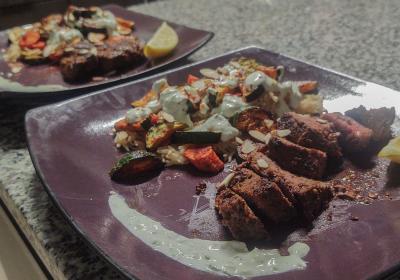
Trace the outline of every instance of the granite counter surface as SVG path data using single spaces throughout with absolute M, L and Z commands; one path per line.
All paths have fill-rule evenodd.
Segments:
M 400 40 L 400 2 L 396 0 L 254 0 L 247 1 L 226 0 L 169 0 L 134 6 L 131 9 L 190 26 L 209 30 L 215 33 L 214 39 L 190 58 L 196 61 L 211 57 L 231 50 L 249 45 L 258 45 L 273 51 L 295 57 L 399 90 L 400 86 L 400 56 L 399 52 Z M 0 197 L 14 217 L 38 254 L 55 279 L 116 279 L 121 276 L 98 256 L 72 229 L 49 199 L 36 175 L 27 150 L 24 131 L 24 113 L 32 106 L 0 101 Z

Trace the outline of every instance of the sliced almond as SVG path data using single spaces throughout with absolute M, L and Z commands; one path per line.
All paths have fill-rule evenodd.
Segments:
M 103 41 L 106 37 L 105 34 L 101 33 L 97 33 L 91 32 L 89 33 L 88 34 L 88 39 L 90 42 L 95 44 L 103 42 Z
M 82 55 L 90 53 L 89 52 L 89 50 L 87 49 L 81 49 L 77 52 Z
M 329 122 L 325 120 L 320 118 L 317 118 L 316 121 L 322 124 L 326 124 Z
M 261 142 L 265 142 L 265 136 L 267 136 L 259 131 L 255 130 L 251 130 L 248 132 L 250 136 L 257 140 Z
M 257 165 L 261 168 L 268 168 L 269 164 L 263 159 L 258 159 L 257 161 Z
M 231 172 L 233 173 L 228 174 L 224 179 L 225 180 L 221 181 L 218 185 L 218 188 L 225 186 L 228 186 L 230 182 L 233 178 L 235 174 L 236 173 Z
M 221 76 L 217 73 L 218 72 L 214 70 L 209 68 L 204 68 L 200 70 L 200 72 L 203 76 L 213 79 L 217 79 Z
M 174 117 L 170 114 L 166 112 L 161 112 L 161 114 L 164 120 L 168 122 L 173 122 L 175 121 Z
M 272 136 L 271 133 L 268 133 L 265 137 L 265 144 L 267 144 L 268 145 L 270 141 Z
M 239 144 L 243 144 L 243 140 L 241 138 L 237 137 L 235 137 L 235 141 Z
M 247 140 L 245 140 L 242 146 L 242 147 L 241 151 L 246 154 L 247 154 L 255 150 L 256 148 L 251 141 Z
M 273 126 L 274 122 L 274 121 L 269 119 L 265 119 L 264 122 L 268 129 L 269 127 L 269 129 Z
M 241 66 L 238 62 L 234 61 L 229 62 L 230 65 L 234 67 L 239 69 L 240 67 L 241 69 Z
M 273 92 L 268 92 L 269 95 L 273 102 L 276 103 L 280 100 L 279 99 Z
M 131 34 L 132 30 L 131 28 L 120 25 L 117 25 L 117 32 L 121 35 L 127 35 Z
M 289 135 L 290 135 L 291 131 L 288 129 L 284 129 L 282 130 L 278 130 L 276 131 L 277 135 L 277 136 L 281 137 L 285 137 Z

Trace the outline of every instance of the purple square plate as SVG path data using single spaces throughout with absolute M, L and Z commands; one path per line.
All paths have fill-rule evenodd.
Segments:
M 189 168 L 185 169 L 169 168 L 149 178 L 138 178 L 136 185 L 123 185 L 112 182 L 107 173 L 120 153 L 113 147 L 110 132 L 115 121 L 124 115 L 131 101 L 143 95 L 155 80 L 166 77 L 171 84 L 183 83 L 189 73 L 199 74 L 199 69 L 219 67 L 233 58 L 243 56 L 250 57 L 269 65 L 284 65 L 287 70 L 286 79 L 295 80 L 318 80 L 320 92 L 326 98 L 325 105 L 330 111 L 343 111 L 362 104 L 368 107 L 395 106 L 400 113 L 400 95 L 396 91 L 256 47 L 247 47 L 204 61 L 176 69 L 131 83 L 29 111 L 26 116 L 26 130 L 30 153 L 36 169 L 48 193 L 75 229 L 106 259 L 126 276 L 142 279 L 217 279 L 237 278 L 199 270 L 183 264 L 154 249 L 128 230 L 129 220 L 124 225 L 115 203 L 116 197 L 125 201 L 125 209 L 135 209 L 175 236 L 213 240 L 223 240 L 228 238 L 215 215 L 210 197 L 204 196 L 195 196 L 195 186 L 200 182 L 219 182 L 226 173 L 205 177 Z M 262 279 L 361 279 L 387 274 L 400 266 L 400 208 L 398 188 L 400 184 L 399 167 L 384 160 L 377 160 L 373 171 L 356 178 L 361 186 L 368 182 L 390 193 L 394 200 L 378 200 L 370 205 L 343 202 L 336 205 L 331 220 L 326 227 L 319 225 L 302 239 L 311 249 L 304 259 L 307 264 L 304 268 L 257 278 Z M 393 127 L 399 133 L 398 117 Z M 358 221 L 351 220 L 349 215 L 358 216 Z
M 171 55 L 153 62 L 147 61 L 130 70 L 118 75 L 111 76 L 101 81 L 93 81 L 82 83 L 69 83 L 65 82 L 59 69 L 58 66 L 49 65 L 45 64 L 32 66 L 26 65 L 20 72 L 9 77 L 6 74 L 11 72 L 6 62 L 0 56 L 0 72 L 3 78 L 22 84 L 24 86 L 34 86 L 41 85 L 45 86 L 54 85 L 57 87 L 31 89 L 21 88 L 14 90 L 9 90 L 0 82 L 0 97 L 8 98 L 17 97 L 40 97 L 44 95 L 48 96 L 63 95 L 70 93 L 82 93 L 84 89 L 97 86 L 114 84 L 118 81 L 129 79 L 140 76 L 149 72 L 177 61 L 188 56 L 197 50 L 209 41 L 213 36 L 212 32 L 191 28 L 170 22 L 167 22 L 174 28 L 178 35 L 180 40 L 177 47 Z M 142 41 L 148 41 L 164 20 L 128 10 L 116 5 L 106 5 L 103 8 L 112 12 L 117 16 L 135 21 L 135 27 L 134 34 L 139 37 Z M 0 33 L 0 49 L 8 47 L 8 37 L 5 30 Z

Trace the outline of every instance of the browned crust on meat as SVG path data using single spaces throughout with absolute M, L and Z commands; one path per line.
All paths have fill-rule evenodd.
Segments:
M 272 160 L 262 153 L 254 153 L 249 160 L 249 164 L 254 171 L 261 176 L 265 177 L 277 184 L 288 199 L 295 205 L 302 214 L 306 221 L 311 222 L 325 209 L 326 209 L 333 196 L 332 191 L 329 185 L 323 182 L 310 179 L 303 177 L 297 176 L 281 168 Z M 257 163 L 257 159 L 264 159 L 268 164 L 268 168 L 260 168 Z
M 371 129 L 373 132 L 372 140 L 376 142 L 382 143 L 383 145 L 387 143 L 392 136 L 391 127 L 396 117 L 396 113 L 394 107 L 389 108 L 385 107 L 375 109 L 371 109 L 367 110 L 364 106 L 358 106 L 360 107 L 346 111 L 345 115 L 352 118 L 364 126 Z
M 363 150 L 367 148 L 370 143 L 373 134 L 372 130 L 362 125 L 353 119 L 349 117 L 345 116 L 340 113 L 327 113 L 322 116 L 322 118 L 330 122 L 334 125 L 335 129 L 341 133 L 339 139 L 341 145 L 345 151 L 350 152 L 358 152 Z
M 338 143 L 338 134 L 333 129 L 332 125 L 327 122 L 321 122 L 318 118 L 299 114 L 292 112 L 284 114 L 278 121 L 278 129 L 288 129 L 292 132 L 285 138 L 299 145 L 309 148 L 317 149 L 327 153 L 327 155 L 337 163 L 342 163 L 342 153 Z
M 224 188 L 218 191 L 215 201 L 215 206 L 222 219 L 222 224 L 228 228 L 234 238 L 238 240 L 257 240 L 270 238 L 262 222 L 254 213 L 247 204 L 243 198 L 229 189 Z
M 142 46 L 138 39 L 132 36 L 119 36 L 117 37 L 113 37 L 102 45 L 97 48 L 99 63 L 99 67 L 103 73 L 119 70 L 124 68 L 129 67 L 139 62 L 144 58 Z
M 315 179 L 319 179 L 323 177 L 327 163 L 327 157 L 326 153 L 316 149 L 303 147 L 283 138 L 275 136 L 272 136 L 269 142 L 269 148 L 268 155 L 280 165 L 284 169 L 294 173 L 295 174 Z
M 241 131 L 247 132 L 251 130 L 257 130 L 264 133 L 268 133 L 274 126 L 273 124 L 269 127 L 266 125 L 265 120 L 272 119 L 272 115 L 265 110 L 257 107 L 253 107 L 255 108 L 250 108 L 245 110 L 245 111 L 240 113 L 237 119 L 236 124 L 236 128 L 240 130 Z
M 276 223 L 281 223 L 286 222 L 296 216 L 296 211 L 293 205 L 284 195 L 278 186 L 273 182 L 261 177 L 251 170 L 243 168 L 236 173 L 234 178 L 231 181 L 229 187 L 237 194 L 241 196 L 254 211 L 255 213 Z

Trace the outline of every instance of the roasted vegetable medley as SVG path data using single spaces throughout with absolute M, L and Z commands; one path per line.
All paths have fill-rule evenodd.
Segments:
M 139 163 L 141 172 L 144 166 L 150 171 L 163 165 L 151 164 L 157 158 L 167 166 L 189 164 L 202 172 L 216 173 L 224 169 L 224 162 L 231 160 L 236 151 L 237 145 L 244 143 L 242 139 L 251 138 L 264 143 L 269 140 L 272 134 L 285 134 L 276 128 L 276 119 L 286 112 L 293 111 L 304 114 L 318 114 L 322 112 L 322 97 L 318 94 L 317 81 L 283 81 L 284 71 L 283 66 L 266 66 L 252 59 L 243 57 L 235 59 L 216 69 L 202 69 L 197 73 L 188 75 L 186 83 L 176 86 L 170 85 L 165 78 L 155 81 L 151 89 L 141 98 L 132 102 L 132 107 L 123 118 L 116 122 L 114 128 L 114 141 L 117 148 L 128 153 L 117 162 L 111 173 L 113 179 L 118 179 L 118 169 L 123 169 L 124 178 L 129 172 L 133 176 L 137 173 L 134 165 Z M 143 161 L 149 161 L 148 165 L 143 165 Z

